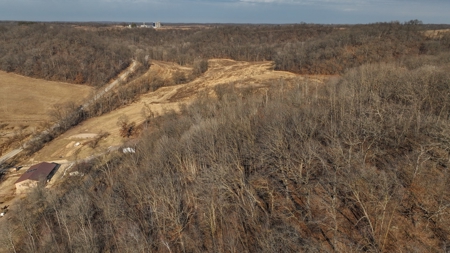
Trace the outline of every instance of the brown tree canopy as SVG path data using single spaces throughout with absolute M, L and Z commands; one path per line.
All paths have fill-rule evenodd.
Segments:
M 132 57 L 149 67 L 148 60 L 172 61 L 182 65 L 193 64 L 199 59 L 224 58 L 247 61 L 259 61 L 270 60 L 276 62 L 276 69 L 305 74 L 342 74 L 346 69 L 366 63 L 385 62 L 401 59 L 413 55 L 422 54 L 435 55 L 450 48 L 449 35 L 433 39 L 425 36 L 422 30 L 434 27 L 413 23 L 390 22 L 365 25 L 319 25 L 309 24 L 287 25 L 225 25 L 193 28 L 188 30 L 174 29 L 161 30 L 147 29 L 93 29 L 77 29 L 73 25 L 50 23 L 0 24 L 0 69 L 34 77 L 79 83 L 84 82 L 93 85 L 102 85 L 117 74 L 130 63 Z

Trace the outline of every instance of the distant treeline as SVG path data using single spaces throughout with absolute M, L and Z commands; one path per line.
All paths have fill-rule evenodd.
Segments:
M 50 190 L 41 185 L 15 203 L 14 209 L 1 224 L 0 249 L 10 252 L 433 252 L 448 251 L 450 239 L 450 134 L 450 41 L 449 36 L 425 37 L 426 25 L 413 21 L 403 24 L 397 22 L 353 26 L 297 25 L 275 26 L 239 25 L 186 30 L 118 29 L 78 29 L 62 24 L 10 24 L 1 26 L 1 67 L 6 57 L 28 61 L 33 52 L 38 56 L 31 66 L 37 66 L 30 75 L 38 76 L 44 73 L 42 66 L 59 57 L 63 59 L 52 67 L 53 75 L 40 77 L 60 79 L 66 68 L 72 72 L 65 80 L 76 82 L 80 72 L 85 82 L 100 84 L 107 79 L 98 79 L 97 75 L 114 76 L 133 57 L 148 67 L 148 58 L 194 65 L 192 77 L 207 71 L 207 63 L 198 59 L 222 57 L 251 61 L 274 60 L 277 68 L 302 73 L 338 73 L 342 75 L 320 85 L 299 79 L 298 85 L 290 85 L 281 80 L 261 89 L 239 88 L 239 84 L 225 84 L 180 109 L 180 113 L 157 115 L 144 106 L 141 113 L 147 120 L 140 126 L 123 120 L 120 135 L 130 136 L 134 127 L 143 129 L 139 140 L 133 144 L 134 154 L 111 153 L 88 162 L 80 162 L 72 168 L 83 176 L 65 178 L 63 182 Z M 159 79 L 136 78 L 81 110 L 75 104 L 54 108 L 53 115 L 61 125 L 39 138 L 28 151 L 32 153 L 54 137 L 85 119 L 103 114 L 131 102 L 141 94 L 169 84 Z M 24 68 L 20 64 L 6 70 L 21 73 Z M 175 76 L 173 83 L 185 81 L 190 77 Z M 17 48 L 12 53 L 3 46 Z M 88 69 L 85 76 L 82 67 Z
M 152 59 L 177 62 L 182 65 L 191 63 L 197 58 L 228 58 L 245 61 L 275 61 L 276 69 L 289 71 L 302 74 L 342 74 L 346 69 L 366 63 L 385 62 L 413 55 L 426 54 L 436 54 L 442 51 L 447 51 L 450 47 L 450 35 L 439 39 L 426 38 L 423 32 L 428 27 L 417 22 L 409 22 L 402 24 L 396 22 L 365 25 L 346 26 L 302 24 L 296 25 L 235 25 L 211 27 L 207 29 L 177 30 L 160 31 L 136 29 L 108 31 L 102 33 L 128 40 L 127 44 L 144 49 L 146 54 Z
M 102 85 L 130 64 L 132 56 L 130 49 L 122 44 L 114 43 L 105 38 L 93 32 L 78 30 L 67 25 L 55 24 L 20 23 L 16 24 L 0 25 L 0 70 L 17 73 L 26 76 L 76 83 L 88 83 L 92 85 Z
M 403 24 L 398 22 L 380 23 L 365 25 L 321 25 L 309 24 L 287 25 L 222 25 L 193 28 L 184 30 L 180 29 L 157 30 L 151 29 L 99 29 L 91 24 L 87 24 L 81 29 L 69 24 L 37 23 L 25 22 L 0 24 L 0 69 L 34 77 L 78 83 L 87 83 L 93 85 L 100 85 L 106 82 L 127 66 L 133 57 L 143 63 L 147 63 L 150 59 L 175 62 L 182 65 L 192 64 L 196 59 L 225 58 L 246 61 L 275 61 L 277 69 L 303 74 L 342 74 L 346 69 L 359 66 L 365 63 L 388 62 L 394 60 L 401 60 L 408 56 L 424 54 L 433 55 L 450 50 L 450 35 L 446 34 L 438 38 L 425 37 L 425 29 L 441 29 L 447 27 L 442 25 L 423 25 L 420 21 L 414 20 Z

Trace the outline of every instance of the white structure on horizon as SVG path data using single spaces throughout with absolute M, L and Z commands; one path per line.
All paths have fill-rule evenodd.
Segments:
M 161 28 L 161 23 L 160 22 L 156 22 L 152 24 L 152 27 L 155 28 Z
M 151 26 L 150 25 L 146 25 L 144 21 L 143 24 L 138 26 L 135 23 L 131 24 L 128 25 L 127 28 L 131 28 L 135 27 L 142 28 L 161 28 L 161 23 L 159 22 L 153 22 Z

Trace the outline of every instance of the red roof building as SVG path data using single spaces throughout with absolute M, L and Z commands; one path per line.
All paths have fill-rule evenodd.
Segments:
M 51 163 L 44 162 L 37 164 L 30 167 L 15 183 L 17 192 L 20 193 L 27 190 L 32 187 L 35 187 L 39 181 L 45 181 L 49 180 L 54 173 L 53 173 L 55 169 L 59 165 L 55 163 Z

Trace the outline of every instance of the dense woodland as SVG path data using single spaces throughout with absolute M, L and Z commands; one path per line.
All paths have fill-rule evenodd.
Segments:
M 27 23 L 22 25 L 16 24 L 0 25 L 0 67 L 2 71 L 13 72 L 32 77 L 75 83 L 87 83 L 93 85 L 103 85 L 131 63 L 131 51 L 126 45 L 115 43 L 110 43 L 107 38 L 102 37 L 95 33 L 76 29 L 69 25 Z
M 38 188 L 18 203 L 9 221 L 2 226 L 0 246 L 12 252 L 444 252 L 450 249 L 450 96 L 450 37 L 426 38 L 421 31 L 427 26 L 411 22 L 407 24 L 392 23 L 352 26 L 295 25 L 289 26 L 222 26 L 205 29 L 156 31 L 135 29 L 86 31 L 72 30 L 73 34 L 90 34 L 109 49 L 115 44 L 136 58 L 148 55 L 153 59 L 189 64 L 200 58 L 225 57 L 241 60 L 275 60 L 277 68 L 302 73 L 340 74 L 321 86 L 305 82 L 289 85 L 281 80 L 272 84 L 267 92 L 239 88 L 234 84 L 218 86 L 213 97 L 201 93 L 197 102 L 183 108 L 180 113 L 171 113 L 157 117 L 150 115 L 138 140 L 135 154 L 109 154 L 89 163 L 79 163 L 75 169 L 84 173 L 83 177 L 70 177 L 57 189 Z M 156 89 L 165 84 L 156 81 L 140 83 L 145 91 Z M 5 28 L 11 33 L 32 28 L 25 26 L 10 26 Z M 45 24 L 42 29 L 55 29 Z
M 196 59 L 225 58 L 246 61 L 275 61 L 277 70 L 284 70 L 302 74 L 341 74 L 349 68 L 359 66 L 366 63 L 389 62 L 416 55 L 434 55 L 450 50 L 450 35 L 447 33 L 438 38 L 427 38 L 422 31 L 431 28 L 446 28 L 439 26 L 422 25 L 419 21 L 411 21 L 403 24 L 396 22 L 361 25 L 321 25 L 309 24 L 287 25 L 222 25 L 194 28 L 186 30 L 176 29 L 157 30 L 153 29 L 101 29 L 95 26 L 91 27 L 51 23 L 0 23 L 0 69 L 6 71 L 39 78 L 94 85 L 103 85 L 129 64 L 132 58 L 147 64 L 149 59 L 175 62 L 184 65 L 192 65 Z

